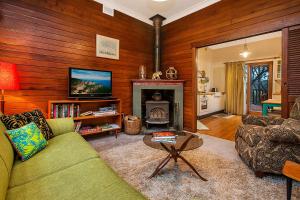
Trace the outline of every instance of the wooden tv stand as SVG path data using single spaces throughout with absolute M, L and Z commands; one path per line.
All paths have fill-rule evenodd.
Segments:
M 104 127 L 105 123 L 110 125 L 113 124 L 120 126 L 117 128 L 101 128 L 101 130 L 93 132 L 85 133 L 79 132 L 83 136 L 99 134 L 105 132 L 114 132 L 116 137 L 119 132 L 120 132 L 121 128 L 121 99 L 113 99 L 111 100 L 52 100 L 48 101 L 48 119 L 67 117 L 73 117 L 75 122 L 81 122 L 81 127 L 88 126 L 95 126 Z M 114 104 L 116 112 L 115 114 L 110 114 L 98 116 L 91 115 L 85 116 L 79 116 L 83 113 L 89 111 L 99 111 L 99 108 L 103 107 L 107 107 Z M 65 111 L 65 115 L 58 115 L 57 112 L 62 113 L 61 108 Z M 77 110 L 77 106 L 80 108 Z

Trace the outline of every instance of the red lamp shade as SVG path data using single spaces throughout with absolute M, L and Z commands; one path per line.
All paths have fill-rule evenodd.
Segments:
M 16 66 L 15 64 L 6 63 L 4 62 L 0 62 L 0 90 L 18 90 L 19 88 L 19 78 L 17 73 Z

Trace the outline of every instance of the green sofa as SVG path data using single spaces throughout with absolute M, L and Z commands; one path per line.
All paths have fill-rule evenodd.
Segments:
M 49 140 L 46 148 L 25 162 L 21 162 L 18 158 L 15 158 L 13 148 L 4 133 L 5 127 L 0 120 L 0 200 L 56 200 L 64 200 L 109 199 L 117 200 L 118 199 L 130 200 L 145 199 L 143 195 L 130 186 L 123 180 L 101 159 L 97 153 L 78 133 L 74 132 L 74 121 L 70 118 L 65 118 L 61 119 L 50 119 L 48 122 L 54 133 L 55 137 Z

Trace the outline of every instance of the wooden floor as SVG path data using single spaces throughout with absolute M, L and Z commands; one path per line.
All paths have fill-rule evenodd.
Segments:
M 200 120 L 203 124 L 207 126 L 210 130 L 198 130 L 199 133 L 205 134 L 221 138 L 229 140 L 234 141 L 236 131 L 238 127 L 242 122 L 241 121 L 241 116 L 234 116 L 230 118 L 226 119 L 227 118 L 221 118 L 210 116 L 210 117 L 203 119 Z

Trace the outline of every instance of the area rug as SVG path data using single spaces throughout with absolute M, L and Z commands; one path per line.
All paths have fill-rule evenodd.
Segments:
M 210 129 L 199 120 L 197 120 L 197 130 L 208 130 Z
M 199 199 L 232 199 L 241 200 L 249 199 L 263 200 L 270 199 L 274 200 L 279 199 L 281 200 L 286 198 L 286 194 L 285 181 L 284 177 L 271 175 L 263 178 L 256 178 L 253 173 L 240 159 L 235 151 L 233 142 L 205 135 L 201 135 L 204 141 L 203 146 L 195 150 L 181 153 L 183 156 L 194 165 L 200 174 L 208 180 L 207 182 L 200 180 L 183 162 L 179 160 L 176 166 L 172 160 L 158 176 L 148 180 L 148 178 L 161 160 L 167 155 L 166 152 L 150 148 L 144 144 L 142 140 L 143 136 L 130 136 L 122 134 L 117 140 L 112 137 L 96 138 L 89 140 L 91 144 L 99 153 L 102 158 L 124 179 L 151 200 L 163 200 L 176 199 L 180 200 Z M 300 199 L 300 184 L 296 183 L 293 189 L 293 199 Z

